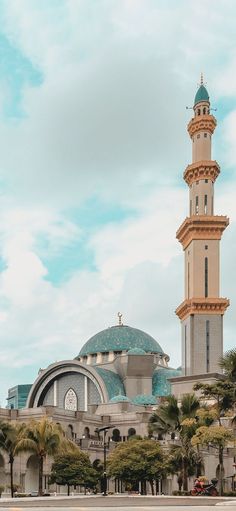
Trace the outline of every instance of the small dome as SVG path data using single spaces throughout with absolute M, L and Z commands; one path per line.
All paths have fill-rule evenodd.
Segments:
M 163 354 L 163 350 L 155 339 L 148 334 L 138 329 L 123 325 L 118 325 L 106 329 L 96 334 L 88 340 L 82 348 L 77 358 L 94 353 L 100 353 L 118 351 L 128 351 L 134 348 L 139 348 L 143 350 L 147 353 L 154 353 Z
M 114 396 L 112 399 L 111 398 L 109 402 L 112 403 L 126 402 L 130 402 L 130 400 L 127 396 L 123 395 L 118 395 Z
M 162 397 L 167 396 L 171 394 L 171 382 L 170 384 L 169 378 L 181 376 L 182 372 L 181 368 L 176 369 L 172 368 L 170 368 L 158 367 L 155 371 L 153 375 L 152 382 L 152 391 L 155 396 Z
M 146 353 L 143 349 L 139 348 L 131 348 L 128 352 L 128 354 L 137 355 L 145 355 Z
M 138 395 L 133 398 L 132 402 L 137 405 L 141 405 L 145 406 L 150 405 L 155 405 L 157 404 L 157 400 L 155 396 L 153 395 L 148 395 L 140 394 L 142 395 Z
M 194 105 L 194 106 L 198 103 L 204 101 L 210 102 L 209 101 L 209 95 L 207 91 L 207 90 L 204 85 L 201 85 L 198 90 L 195 96 Z

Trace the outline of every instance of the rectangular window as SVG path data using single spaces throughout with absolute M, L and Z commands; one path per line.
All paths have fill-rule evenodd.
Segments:
M 208 297 L 208 259 L 209 258 L 205 257 L 205 297 Z
M 204 213 L 207 214 L 207 195 L 205 195 L 204 198 Z
M 208 319 L 206 322 L 206 372 L 208 373 L 210 369 L 210 323 Z
M 200 138 L 200 134 L 197 134 L 197 138 L 199 139 Z
M 195 199 L 196 200 L 195 205 L 195 210 L 197 216 L 199 212 L 199 199 L 197 195 Z
M 208 183 L 208 179 L 205 179 L 205 183 Z
M 204 137 L 207 138 L 207 133 L 204 133 Z

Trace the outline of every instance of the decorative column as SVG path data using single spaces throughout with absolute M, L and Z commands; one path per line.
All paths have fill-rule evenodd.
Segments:
M 221 235 L 229 223 L 229 219 L 225 216 L 214 215 L 214 184 L 220 172 L 220 168 L 217 162 L 211 159 L 211 141 L 217 123 L 215 117 L 211 114 L 209 96 L 201 77 L 201 83 L 196 95 L 193 109 L 194 115 L 188 125 L 188 132 L 192 142 L 192 163 L 188 165 L 184 173 L 184 179 L 189 187 L 189 216 L 184 221 L 177 232 L 177 238 L 182 245 L 185 255 L 185 298 L 176 311 L 182 326 L 182 372 L 183 376 L 220 372 L 218 362 L 223 353 L 223 316 L 230 300 L 220 297 L 220 260 L 219 256 Z

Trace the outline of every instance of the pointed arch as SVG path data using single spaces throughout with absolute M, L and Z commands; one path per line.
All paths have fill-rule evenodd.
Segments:
M 69 388 L 65 395 L 64 404 L 64 406 L 66 410 L 77 411 L 78 409 L 78 400 L 77 396 L 75 392 L 72 388 Z

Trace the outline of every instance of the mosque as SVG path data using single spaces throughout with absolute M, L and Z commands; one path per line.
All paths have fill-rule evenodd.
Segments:
M 108 445 L 110 449 L 135 434 L 146 436 L 149 418 L 162 398 L 172 393 L 178 397 L 190 391 L 196 381 L 212 382 L 221 377 L 218 361 L 223 352 L 223 315 L 229 304 L 229 299 L 220 297 L 219 280 L 220 275 L 219 256 L 220 239 L 229 222 L 228 217 L 214 215 L 214 183 L 220 172 L 219 164 L 211 158 L 211 143 L 217 120 L 211 113 L 209 96 L 202 79 L 193 105 L 193 117 L 187 126 L 192 145 L 192 162 L 184 171 L 184 179 L 189 188 L 189 215 L 177 231 L 177 238 L 183 246 L 185 261 L 185 293 L 184 300 L 175 311 L 181 322 L 182 336 L 182 367 L 177 369 L 169 367 L 169 356 L 163 350 L 158 341 L 147 333 L 123 323 L 122 314 L 118 313 L 117 324 L 94 335 L 84 345 L 75 359 L 58 361 L 41 370 L 33 385 L 17 386 L 8 391 L 8 409 L 0 409 L 0 420 L 27 421 L 45 416 L 62 425 L 68 436 L 89 452 L 92 462 L 103 457 L 103 443 L 96 433 L 97 428 L 109 427 Z M 36 491 L 38 482 L 38 466 L 34 455 L 20 455 L 15 465 L 15 477 L 24 491 Z M 0 481 L 8 482 L 9 477 L 8 460 L 0 453 Z M 216 454 L 209 451 L 206 455 L 206 463 L 210 477 L 215 476 Z M 163 481 L 163 491 L 170 493 L 174 483 L 171 478 Z M 50 470 L 50 459 L 45 466 L 45 489 L 47 489 Z M 228 453 L 225 472 L 230 476 L 233 461 Z M 122 492 L 122 485 L 118 480 L 113 490 Z M 170 437 L 159 440 L 167 445 Z

